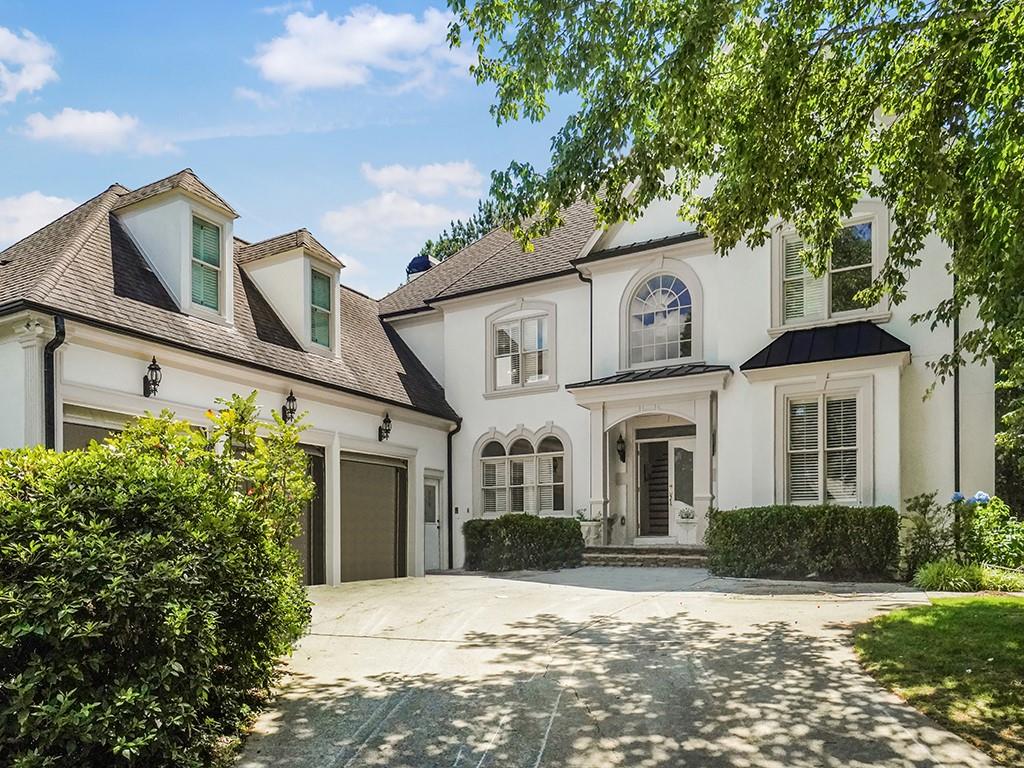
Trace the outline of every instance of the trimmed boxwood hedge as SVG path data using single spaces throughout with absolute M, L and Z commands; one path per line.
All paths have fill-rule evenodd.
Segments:
M 582 561 L 584 543 L 579 522 L 574 519 L 555 517 L 540 517 L 528 514 L 509 514 L 493 519 L 476 519 L 467 521 L 463 526 L 466 548 L 465 569 L 473 571 L 504 571 L 534 569 L 545 570 L 578 566 Z
M 779 505 L 728 510 L 712 510 L 706 538 L 709 569 L 717 575 L 743 577 L 850 579 L 889 579 L 897 572 L 899 557 L 899 514 L 891 507 L 850 507 L 834 505 L 804 506 Z

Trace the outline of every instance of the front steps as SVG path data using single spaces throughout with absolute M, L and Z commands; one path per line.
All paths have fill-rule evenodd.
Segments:
M 691 546 L 677 545 L 673 546 L 589 546 L 584 549 L 583 564 L 593 566 L 688 567 L 701 568 L 706 567 L 706 548 L 702 546 Z

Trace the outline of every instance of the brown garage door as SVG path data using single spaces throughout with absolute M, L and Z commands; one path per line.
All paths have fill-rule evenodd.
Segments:
M 406 575 L 406 547 L 407 535 L 406 512 L 406 464 L 383 457 L 375 457 L 344 453 L 341 458 L 341 580 L 348 581 L 401 577 Z

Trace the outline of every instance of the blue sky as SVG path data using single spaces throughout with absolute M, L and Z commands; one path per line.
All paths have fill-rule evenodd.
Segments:
M 449 14 L 442 2 L 383 2 L 375 5 L 329 2 L 212 3 L 208 2 L 46 3 L 35 0 L 0 0 L 0 247 L 20 238 L 116 181 L 133 188 L 189 166 L 240 212 L 235 233 L 253 241 L 305 226 L 347 263 L 342 282 L 379 297 L 403 279 L 405 265 L 425 238 L 437 234 L 451 217 L 470 213 L 489 184 L 488 173 L 515 158 L 544 164 L 551 136 L 564 114 L 555 113 L 543 124 L 495 125 L 488 111 L 493 90 L 475 84 L 466 73 L 467 54 L 448 50 L 444 37 Z

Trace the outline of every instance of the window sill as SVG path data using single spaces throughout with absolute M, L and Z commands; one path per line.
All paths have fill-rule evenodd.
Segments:
M 489 391 L 484 393 L 484 399 L 498 399 L 523 395 L 553 392 L 560 390 L 560 385 L 556 383 L 551 384 L 541 384 L 498 390 Z
M 846 323 L 864 321 L 883 323 L 890 321 L 893 314 L 889 311 L 866 311 L 861 313 L 836 316 L 823 320 L 805 321 L 770 327 L 767 331 L 770 337 L 775 338 L 788 331 L 808 329 L 822 327 L 829 327 Z
M 226 317 L 215 310 L 193 303 L 187 308 L 186 313 L 194 317 L 214 323 L 227 326 L 230 325 Z

